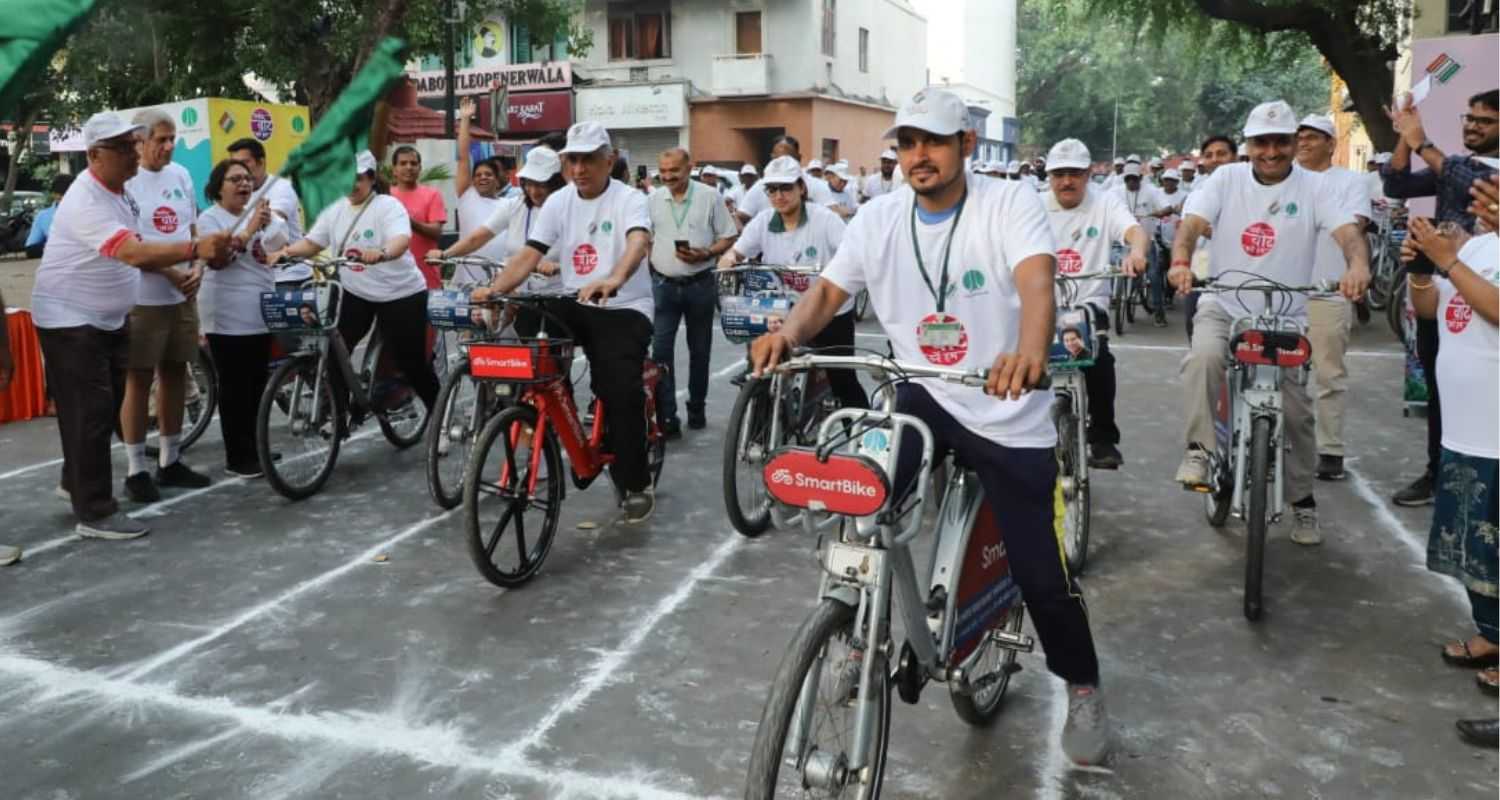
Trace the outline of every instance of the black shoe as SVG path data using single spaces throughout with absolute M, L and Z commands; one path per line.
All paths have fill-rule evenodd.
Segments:
M 1156 327 L 1167 327 L 1168 323 L 1165 315 L 1163 312 L 1159 312 L 1154 316 L 1153 325 Z
M 195 489 L 209 487 L 213 481 L 206 475 L 196 472 L 190 468 L 179 459 L 167 467 L 158 469 L 156 473 L 156 481 L 160 486 Z
M 731 379 L 731 384 L 737 387 L 742 387 L 745 383 L 749 374 L 748 371 L 739 374 L 732 378 Z
M 125 492 L 132 501 L 139 503 L 152 503 L 161 499 L 160 491 L 150 472 L 143 471 L 127 477 L 124 483 Z
M 688 416 L 688 428 L 694 430 L 701 430 L 706 428 L 706 414 L 702 412 L 695 413 L 690 412 Z
M 1098 443 L 1090 446 L 1089 467 L 1098 469 L 1118 470 L 1123 463 L 1123 458 L 1116 445 L 1105 443 Z
M 255 478 L 262 477 L 264 473 L 257 461 L 248 461 L 242 464 L 231 464 L 226 467 L 226 474 L 235 478 Z
M 681 422 L 675 418 L 666 422 L 661 425 L 662 433 L 667 440 L 674 440 L 682 438 Z
M 1326 455 L 1319 455 L 1316 472 L 1317 479 L 1325 481 L 1334 481 L 1343 480 L 1346 476 L 1342 456 Z
M 1396 505 L 1411 507 L 1429 505 L 1434 502 L 1434 487 L 1431 473 L 1425 473 L 1393 496 L 1393 501 Z
M 1456 721 L 1456 727 L 1462 738 L 1466 741 L 1473 744 L 1495 748 L 1500 745 L 1500 720 L 1499 719 L 1461 720 Z

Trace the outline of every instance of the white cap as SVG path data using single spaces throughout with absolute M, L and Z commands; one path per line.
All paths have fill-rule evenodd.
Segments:
M 847 181 L 850 179 L 850 169 L 849 164 L 845 161 L 841 160 L 828 167 L 826 171 L 832 173 Z
M 361 175 L 370 172 L 375 172 L 378 168 L 377 160 L 369 150 L 364 150 L 356 155 L 356 174 Z
M 1142 161 L 1141 157 L 1137 154 L 1131 154 L 1126 157 L 1125 162 L 1126 164 L 1133 163 L 1139 164 L 1143 162 Z
M 1122 173 L 1123 177 L 1141 177 L 1141 169 L 1139 163 L 1131 162 L 1126 164 Z
M 1085 144 L 1078 139 L 1070 138 L 1059 141 L 1049 150 L 1046 160 L 1048 171 L 1067 169 L 1090 169 L 1092 163 L 1089 151 Z
M 903 104 L 898 112 L 894 124 L 882 134 L 884 139 L 895 138 L 899 129 L 903 127 L 911 127 L 941 136 L 947 136 L 970 128 L 969 114 L 964 102 L 956 94 L 942 89 L 926 88 L 919 91 Z
M 698 177 L 702 175 L 705 171 L 703 167 L 694 167 L 690 172 L 690 176 L 694 177 Z
M 1152 169 L 1164 166 L 1163 165 L 1163 161 L 1159 158 L 1151 158 L 1149 165 Z
M 1020 161 L 1011 160 L 1006 167 L 1006 172 L 1014 174 L 1020 172 Z
M 566 143 L 560 154 L 578 153 L 582 154 L 591 153 L 611 146 L 611 142 L 608 132 L 601 124 L 591 121 L 578 122 L 570 127 L 567 133 Z
M 1242 132 L 1244 137 L 1249 138 L 1265 135 L 1294 135 L 1298 127 L 1294 111 L 1285 101 L 1277 100 L 1260 104 L 1253 109 Z
M 1311 114 L 1303 118 L 1297 128 L 1310 128 L 1318 131 L 1332 138 L 1337 138 L 1336 130 L 1333 119 L 1327 115 L 1315 114 Z
M 823 170 L 823 160 L 819 157 L 807 162 L 807 171 L 810 172 L 814 170 Z
M 129 123 L 122 117 L 112 112 L 101 112 L 89 117 L 83 128 L 83 132 L 86 149 L 91 148 L 103 141 L 146 130 L 144 125 Z
M 1181 176 L 1177 169 L 1166 169 L 1161 176 L 1162 181 L 1169 180 L 1181 181 Z
M 749 163 L 745 163 L 739 171 L 739 174 L 744 175 L 749 175 L 754 176 L 758 175 L 758 171 L 756 167 Z
M 795 159 L 790 156 L 781 156 L 771 161 L 765 169 L 761 182 L 768 185 L 785 185 L 794 183 L 803 176 L 802 168 Z
M 1122 166 L 1126 163 L 1124 158 L 1116 157 L 1113 160 L 1113 164 L 1117 166 Z
M 1178 168 L 1182 170 L 1192 170 L 1196 171 L 1197 167 L 1196 161 L 1192 157 L 1188 157 L 1179 162 Z
M 890 160 L 895 161 L 899 159 L 895 150 L 889 148 L 880 153 L 880 160 Z
M 524 164 L 518 175 L 519 179 L 542 183 L 546 183 L 561 171 L 560 158 L 557 152 L 547 147 L 534 147 L 527 153 Z

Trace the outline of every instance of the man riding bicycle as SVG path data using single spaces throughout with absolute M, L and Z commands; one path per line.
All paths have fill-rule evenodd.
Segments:
M 925 88 L 904 104 L 886 138 L 895 138 L 906 184 L 869 202 L 853 220 L 836 255 L 779 331 L 760 337 L 752 347 L 753 368 L 760 375 L 825 328 L 848 299 L 865 289 L 897 359 L 966 368 L 991 368 L 984 391 L 924 379 L 899 386 L 896 410 L 919 417 L 931 428 L 939 454 L 952 450 L 962 465 L 976 472 L 999 523 L 1013 570 L 1045 650 L 1049 669 L 1069 683 L 1069 708 L 1062 748 L 1077 763 L 1098 763 L 1107 751 L 1108 727 L 1099 687 L 1099 668 L 1081 592 L 1062 560 L 1060 520 L 1053 514 L 1059 495 L 1050 391 L 1031 391 L 1041 381 L 1054 335 L 1054 242 L 1039 195 L 1026 184 L 968 177 L 963 162 L 975 152 L 977 137 L 963 101 L 948 91 Z M 899 492 L 916 468 L 903 462 L 894 482 Z
M 527 238 L 526 246 L 510 258 L 491 286 L 473 291 L 476 303 L 515 290 L 536 269 L 544 254 L 555 248 L 559 254 L 564 288 L 577 294 L 578 303 L 555 303 L 546 309 L 566 326 L 589 359 L 594 393 L 603 400 L 608 418 L 606 441 L 615 458 L 610 473 L 624 496 L 625 522 L 638 524 L 650 517 L 655 505 L 647 459 L 645 403 L 642 368 L 653 333 L 654 299 L 649 274 L 640 268 L 651 244 L 651 221 L 645 195 L 610 176 L 617 158 L 608 133 L 599 123 L 583 122 L 571 127 L 561 153 L 569 185 L 550 194 Z
M 1251 162 L 1221 166 L 1189 196 L 1174 240 L 1169 281 L 1179 293 L 1192 289 L 1191 257 L 1199 239 L 1211 224 L 1215 235 L 1210 241 L 1211 274 L 1223 286 L 1226 272 L 1230 279 L 1260 277 L 1288 285 L 1308 285 L 1314 280 L 1319 239 L 1331 235 L 1341 249 L 1346 267 L 1339 284 L 1340 292 L 1351 301 L 1361 297 L 1369 282 L 1368 249 L 1356 219 L 1359 209 L 1346 205 L 1341 194 L 1330 190 L 1323 176 L 1294 165 L 1298 120 L 1288 104 L 1276 100 L 1255 107 L 1244 129 Z M 1186 488 L 1197 491 L 1209 485 L 1210 455 L 1215 449 L 1214 405 L 1226 367 L 1226 352 L 1233 320 L 1264 312 L 1261 293 L 1204 295 L 1194 315 L 1191 351 L 1182 366 L 1185 400 L 1185 454 L 1175 479 Z M 1295 382 L 1293 370 L 1284 371 L 1282 385 L 1291 455 L 1287 462 L 1286 486 L 1295 514 L 1292 541 L 1310 546 L 1321 542 L 1313 490 L 1315 451 L 1313 409 L 1304 387 Z M 1294 294 L 1287 314 L 1305 319 L 1306 297 Z

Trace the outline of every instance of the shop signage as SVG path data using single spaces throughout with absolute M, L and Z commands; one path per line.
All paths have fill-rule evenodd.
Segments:
M 685 96 L 683 83 L 581 88 L 577 91 L 578 120 L 597 122 L 610 129 L 655 128 L 676 128 L 685 125 Z
M 485 92 L 497 84 L 505 84 L 511 92 L 568 88 L 572 86 L 572 68 L 570 62 L 557 61 L 457 70 L 455 74 L 455 93 L 462 95 Z M 444 70 L 414 72 L 411 76 L 420 98 L 442 97 L 446 92 L 446 83 Z

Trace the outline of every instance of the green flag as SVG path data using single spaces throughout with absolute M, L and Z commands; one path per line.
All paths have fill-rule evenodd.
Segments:
M 24 95 L 44 72 L 52 56 L 65 42 L 69 34 L 86 19 L 96 0 L 0 0 L 0 19 L 6 22 L 0 29 L 0 118 L 15 109 Z
M 316 124 L 311 135 L 289 155 L 280 174 L 294 180 L 309 225 L 323 209 L 350 191 L 353 184 L 356 155 L 367 147 L 375 105 L 386 93 L 392 84 L 404 75 L 404 41 L 388 37 L 376 47 L 369 60 Z

